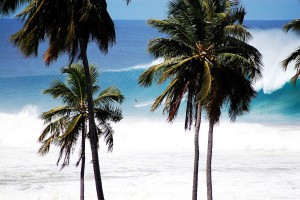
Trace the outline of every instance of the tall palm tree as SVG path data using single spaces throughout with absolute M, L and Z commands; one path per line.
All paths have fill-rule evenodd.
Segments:
M 91 1 L 87 0 L 68 0 L 64 1 L 58 0 L 31 0 L 28 5 L 17 17 L 24 21 L 24 25 L 22 29 L 11 37 L 11 41 L 17 46 L 26 57 L 33 55 L 36 56 L 38 53 L 39 44 L 47 39 L 49 43 L 48 48 L 44 54 L 44 61 L 47 66 L 58 58 L 61 54 L 65 53 L 69 55 L 70 63 L 72 63 L 76 60 L 81 60 L 84 67 L 84 71 L 86 78 L 89 126 L 92 158 L 97 195 L 99 200 L 104 200 L 97 147 L 97 134 L 94 116 L 94 107 L 92 95 L 92 84 L 89 69 L 89 64 L 87 56 L 87 47 L 89 42 L 93 41 L 97 43 L 99 48 L 103 53 L 107 53 L 109 46 L 115 44 L 115 33 L 114 24 L 107 10 L 106 0 L 95 0 Z M 125 1 L 129 4 L 129 0 Z
M 202 100 L 205 99 L 210 90 L 211 84 L 210 66 L 211 62 L 214 58 L 213 54 L 214 50 L 213 46 L 205 41 L 206 34 L 205 29 L 206 25 L 204 17 L 204 8 L 201 1 L 188 1 L 178 0 L 170 2 L 168 18 L 163 20 L 149 20 L 148 23 L 153 27 L 157 29 L 168 36 L 165 38 L 155 38 L 150 41 L 147 50 L 157 58 L 162 57 L 165 59 L 163 63 L 151 67 L 142 74 L 139 78 L 139 84 L 146 87 L 151 86 L 154 81 L 161 84 L 169 80 L 169 84 L 165 91 L 157 98 L 152 106 L 151 111 L 156 110 L 164 102 L 164 107 L 163 112 L 168 114 L 167 121 L 172 122 L 176 117 L 182 100 L 186 97 L 185 129 L 191 130 L 193 122 L 195 120 L 195 135 L 194 139 L 195 149 L 194 165 L 193 186 L 193 200 L 197 200 L 199 155 L 199 135 L 201 119 Z
M 299 49 L 297 49 L 289 55 L 286 59 L 282 61 L 282 63 L 284 70 L 286 70 L 289 64 L 293 61 L 295 61 L 295 63 L 294 67 L 296 71 L 296 73 L 291 79 L 291 80 L 295 86 L 297 81 L 297 80 L 300 75 L 300 47 L 297 48 Z M 283 29 L 287 32 L 290 31 L 292 31 L 298 35 L 300 34 L 300 19 L 297 19 L 293 20 L 284 25 Z
M 261 77 L 261 71 L 260 71 L 262 64 L 261 59 L 261 55 L 257 49 L 247 44 L 248 39 L 252 37 L 247 28 L 242 25 L 245 14 L 245 11 L 243 7 L 239 5 L 239 2 L 233 2 L 226 0 L 212 2 L 211 8 L 213 15 L 212 14 L 209 20 L 213 26 L 209 26 L 210 32 L 214 33 L 217 32 L 217 37 L 213 36 L 212 40 L 215 45 L 221 47 L 223 54 L 218 55 L 217 59 L 211 69 L 212 81 L 211 91 L 207 98 L 204 106 L 209 120 L 209 124 L 207 158 L 206 172 L 207 186 L 207 200 L 213 200 L 212 187 L 211 165 L 212 161 L 213 135 L 213 126 L 219 122 L 221 114 L 221 109 L 224 104 L 228 105 L 229 116 L 232 121 L 236 120 L 236 116 L 249 111 L 251 99 L 257 95 L 252 86 L 253 81 Z M 227 57 L 226 53 L 235 53 L 231 58 Z
M 195 147 L 193 189 L 192 199 L 197 200 L 199 153 L 199 135 L 201 119 L 201 111 L 203 106 L 206 107 L 209 97 L 211 96 L 214 82 L 215 71 L 222 67 L 219 63 L 229 62 L 241 65 L 252 66 L 251 70 L 257 71 L 259 66 L 259 58 L 260 54 L 257 50 L 241 40 L 250 37 L 249 33 L 244 31 L 239 30 L 244 28 L 236 22 L 242 20 L 240 15 L 243 13 L 243 9 L 239 8 L 236 4 L 229 1 L 205 0 L 198 1 L 186 0 L 174 0 L 169 5 L 169 14 L 167 19 L 163 20 L 149 20 L 149 24 L 156 28 L 167 36 L 166 38 L 156 38 L 150 41 L 148 51 L 156 57 L 162 57 L 165 59 L 163 63 L 151 67 L 142 74 L 139 79 L 139 84 L 146 87 L 150 86 L 154 82 L 161 84 L 168 80 L 170 81 L 168 86 L 164 92 L 156 99 L 151 109 L 153 111 L 164 102 L 164 110 L 168 115 L 168 121 L 173 121 L 175 118 L 182 100 L 186 98 L 185 128 L 190 130 L 195 120 L 195 136 L 194 141 Z M 227 21 L 223 21 L 218 18 L 223 16 L 230 17 Z M 226 7 L 226 13 L 223 12 L 223 7 Z M 223 37 L 226 33 L 227 38 Z
M 75 147 L 81 133 L 81 151 L 77 166 L 78 166 L 81 161 L 80 185 L 80 199 L 84 200 L 84 180 L 85 158 L 85 143 L 86 137 L 90 138 L 90 134 L 87 134 L 87 130 L 86 126 L 88 122 L 87 98 L 86 91 L 86 78 L 84 74 L 83 66 L 78 64 L 73 64 L 71 67 L 62 69 L 62 73 L 67 74 L 67 83 L 58 80 L 54 81 L 50 87 L 44 91 L 44 94 L 49 94 L 55 99 L 59 99 L 63 102 L 64 106 L 56 107 L 42 114 L 42 118 L 46 125 L 38 140 L 42 144 L 38 152 L 39 154 L 44 155 L 49 152 L 51 144 L 53 144 L 60 147 L 59 157 L 56 164 L 59 164 L 62 160 L 61 169 L 68 165 L 70 160 L 70 155 Z M 108 146 L 108 150 L 111 151 L 113 146 L 113 130 L 109 122 L 119 122 L 122 118 L 122 113 L 116 104 L 122 102 L 124 97 L 117 88 L 109 87 L 101 92 L 94 100 L 95 110 L 95 117 L 97 121 L 97 133 L 98 137 L 103 137 Z M 91 65 L 90 69 L 94 95 L 100 88 L 96 85 L 98 74 L 95 67 Z

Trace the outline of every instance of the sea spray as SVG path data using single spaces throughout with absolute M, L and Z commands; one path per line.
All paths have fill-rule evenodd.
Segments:
M 164 60 L 163 58 L 159 58 L 152 61 L 152 62 L 141 64 L 136 65 L 132 67 L 127 68 L 117 69 L 106 70 L 103 72 L 117 72 L 132 71 L 137 70 L 146 69 L 152 66 L 157 65 L 163 62 Z
M 42 120 L 38 118 L 39 115 L 36 107 L 31 105 L 27 105 L 19 112 L 15 114 L 4 113 L 0 113 L 0 125 L 1 123 L 0 142 L 1 146 L 0 148 L 4 146 L 20 148 L 36 146 L 38 137 L 41 132 L 41 128 L 43 124 Z
M 173 123 L 167 123 L 164 116 L 152 118 L 147 116 L 137 118 L 128 116 L 120 122 L 113 125 L 115 132 L 114 148 L 115 152 L 124 151 L 169 151 L 174 152 L 179 151 L 190 152 L 193 148 L 193 130 L 189 131 L 184 131 L 183 125 L 184 123 L 182 119 L 178 119 Z M 231 151 L 240 150 L 269 150 L 300 151 L 300 147 L 297 142 L 300 141 L 300 133 L 299 135 L 300 126 L 285 124 L 279 125 L 280 121 L 277 125 L 265 124 L 241 122 L 231 123 L 226 120 L 222 120 L 219 126 L 215 126 L 215 150 L 220 151 L 227 150 Z M 36 149 L 40 145 L 37 140 L 44 126 L 43 121 L 39 118 L 40 114 L 35 106 L 30 105 L 25 107 L 18 113 L 14 114 L 0 113 L 0 122 L 2 129 L 0 133 L 0 143 L 2 148 L 5 146 L 9 147 L 26 148 Z M 206 143 L 206 133 L 208 129 L 207 121 L 204 120 L 201 127 L 201 147 L 204 148 Z M 100 146 L 105 152 L 105 144 Z
M 167 123 L 164 119 L 145 119 L 137 118 L 135 119 L 124 120 L 114 126 L 116 132 L 115 137 L 115 153 L 127 151 L 142 152 L 142 151 L 153 152 L 192 152 L 193 148 L 193 130 L 189 131 L 184 131 L 184 121 L 179 120 L 171 124 Z M 231 151 L 285 151 L 300 152 L 300 147 L 298 143 L 300 140 L 300 126 L 280 125 L 265 125 L 254 123 L 237 122 L 231 123 L 226 120 L 222 120 L 220 125 L 216 126 L 214 132 L 215 144 L 214 150 L 218 152 Z M 200 136 L 200 145 L 201 151 L 205 151 L 207 140 L 208 122 L 204 121 L 201 125 Z
M 257 48 L 261 53 L 263 57 L 263 62 L 262 79 L 258 80 L 255 85 L 255 89 L 258 90 L 262 89 L 266 93 L 268 94 L 281 88 L 288 82 L 295 73 L 293 62 L 285 72 L 282 68 L 281 62 L 292 52 L 300 45 L 300 41 L 298 37 L 292 33 L 286 33 L 280 29 L 270 29 L 266 30 L 253 30 L 253 38 L 250 42 L 250 44 Z

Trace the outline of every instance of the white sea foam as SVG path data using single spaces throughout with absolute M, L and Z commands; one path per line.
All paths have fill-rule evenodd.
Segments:
M 0 113 L 0 122 L 1 126 L 0 139 L 0 146 L 21 147 L 30 147 L 36 144 L 37 139 L 42 127 L 43 123 L 38 117 L 38 112 L 37 107 L 30 105 L 24 107 L 21 111 L 15 114 Z
M 114 149 L 113 153 L 106 153 L 103 142 L 101 145 L 100 160 L 104 192 L 107 199 L 114 200 L 122 199 L 127 200 L 154 200 L 180 200 L 191 197 L 193 162 L 193 131 L 187 133 L 183 129 L 183 121 L 177 121 L 172 124 L 168 124 L 162 119 L 131 118 L 122 121 L 114 126 L 115 131 Z M 250 200 L 254 199 L 267 200 L 298 199 L 300 178 L 298 174 L 300 148 L 298 144 L 300 139 L 299 127 L 281 126 L 268 126 L 256 124 L 222 122 L 215 129 L 213 167 L 214 194 L 216 199 L 222 199 L 226 200 L 235 199 Z M 51 148 L 48 155 L 41 157 L 36 154 L 35 142 L 43 125 L 32 108 L 16 114 L 1 114 L 0 121 L 3 128 L 0 134 L 0 199 L 11 200 L 19 199 L 48 200 L 74 200 L 79 199 L 79 174 L 80 168 L 75 168 L 74 164 L 79 156 L 76 152 L 72 157 L 70 166 L 60 171 L 56 164 L 59 149 Z M 203 121 L 201 128 L 200 144 L 199 198 L 205 199 L 205 159 L 208 123 Z M 87 147 L 86 178 L 86 199 L 96 199 L 89 144 Z M 20 131 L 7 121 L 22 121 Z M 21 139 L 19 143 L 15 147 L 15 141 Z M 9 131 L 10 137 L 6 136 Z
M 152 66 L 162 63 L 164 60 L 163 58 L 159 58 L 149 63 L 141 64 L 136 65 L 132 67 L 126 68 L 115 70 L 105 70 L 108 72 L 118 72 L 131 71 L 135 70 L 146 69 Z
M 133 120 L 126 120 L 115 125 L 116 133 L 116 142 L 115 151 L 166 151 L 177 152 L 184 151 L 184 152 L 193 150 L 193 130 L 185 132 L 183 128 L 184 122 L 179 120 L 179 121 L 172 124 L 166 123 L 163 119 L 158 121 L 158 119 L 137 119 Z M 276 126 L 245 123 L 236 123 L 222 122 L 220 125 L 215 127 L 215 151 L 240 151 L 247 150 L 282 151 L 300 151 L 298 143 L 300 139 L 300 126 Z M 200 141 L 202 150 L 205 150 L 207 140 L 208 122 L 203 122 L 201 126 Z
M 286 33 L 279 29 L 271 29 L 267 30 L 257 30 L 253 31 L 253 38 L 250 43 L 250 44 L 254 46 L 262 53 L 263 57 L 263 64 L 264 66 L 262 75 L 264 77 L 255 84 L 255 89 L 258 90 L 262 89 L 266 93 L 271 93 L 276 90 L 282 88 L 284 84 L 288 82 L 295 73 L 293 64 L 291 64 L 286 71 L 283 70 L 281 63 L 290 53 L 300 46 L 300 40 L 294 34 L 290 33 Z
M 150 106 L 155 102 L 152 101 L 149 101 L 145 102 L 140 102 L 142 103 L 138 102 L 136 102 L 133 104 L 134 105 L 132 106 L 137 108 Z
M 117 124 L 113 125 L 116 131 L 115 138 L 115 151 L 189 151 L 193 149 L 193 131 L 189 132 L 185 132 L 183 128 L 184 121 L 178 120 L 171 124 L 166 123 L 164 116 L 157 118 L 140 118 L 128 117 Z M 216 146 L 215 150 L 268 150 L 275 150 L 300 151 L 300 147 L 297 142 L 300 141 L 299 127 L 295 126 L 276 126 L 247 123 L 231 123 L 224 121 L 220 125 L 215 127 L 215 142 Z M 0 113 L 0 120 L 1 127 L 0 138 L 0 142 L 1 146 L 14 147 L 32 147 L 36 148 L 38 144 L 37 139 L 43 128 L 43 121 L 39 118 L 39 114 L 36 107 L 32 106 L 27 106 L 18 113 L 12 114 Z M 202 147 L 206 145 L 208 125 L 206 121 L 201 124 L 201 135 Z

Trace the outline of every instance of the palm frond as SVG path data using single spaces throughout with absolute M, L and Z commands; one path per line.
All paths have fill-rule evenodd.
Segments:
M 59 80 L 55 80 L 48 89 L 44 90 L 43 93 L 51 95 L 54 99 L 58 98 L 62 100 L 62 102 L 70 106 L 76 105 L 77 104 L 79 99 L 78 99 L 74 93 L 66 84 Z
M 232 36 L 239 39 L 243 41 L 247 41 L 252 38 L 252 36 L 246 29 L 243 25 L 239 24 L 232 24 L 227 26 L 226 25 L 224 32 L 225 30 L 225 34 L 228 35 Z
M 40 148 L 39 147 L 38 154 L 40 154 L 42 156 L 43 156 L 49 152 L 51 144 L 52 144 L 55 139 L 54 135 L 51 137 L 50 137 L 44 141 L 43 142 L 43 143 Z
M 81 125 L 82 121 L 84 121 L 84 116 L 81 114 L 79 114 L 77 115 L 71 119 L 69 123 L 67 125 L 66 130 L 64 134 L 60 136 L 59 137 L 60 140 L 63 139 L 69 135 L 74 133 L 75 131 L 76 133 Z
M 215 15 L 216 7 L 215 2 L 212 0 L 203 0 L 202 3 L 203 9 L 205 14 L 206 20 L 211 21 L 213 20 L 211 19 L 213 19 Z
M 230 4 L 231 13 L 230 11 L 230 17 L 233 23 L 237 23 L 236 22 L 240 24 L 243 24 L 244 20 L 244 18 L 246 14 L 245 8 L 241 5 L 238 4 L 241 2 L 237 1 L 231 1 Z
M 5 16 L 10 14 L 18 9 L 18 8 L 27 3 L 31 1 L 29 0 L 0 0 L 0 16 L 3 15 Z
M 290 31 L 290 30 L 295 32 L 299 34 L 300 32 L 300 19 L 296 19 L 294 20 L 293 20 L 284 25 L 283 29 L 287 32 Z
M 186 44 L 192 45 L 194 43 L 195 39 L 196 31 L 195 33 L 195 28 L 191 26 L 188 28 L 179 23 L 177 19 L 171 17 L 165 20 L 158 20 L 152 19 L 148 20 L 148 24 L 157 29 L 158 29 L 159 32 L 166 34 L 170 36 L 174 36 L 171 38 L 177 39 L 182 41 Z M 184 24 L 187 25 L 189 24 Z
M 295 60 L 295 61 L 300 60 L 300 47 L 297 49 L 289 55 L 286 59 L 282 61 L 282 63 L 284 70 L 286 70 L 288 66 L 291 62 Z
M 101 123 L 108 121 L 116 122 L 120 121 L 123 117 L 122 114 L 122 110 L 120 108 L 112 106 L 113 105 L 107 105 L 104 107 L 98 108 L 97 106 L 95 109 L 95 118 Z
M 160 84 L 164 83 L 167 79 L 173 76 L 182 68 L 189 68 L 190 65 L 186 63 L 192 62 L 191 61 L 199 58 L 199 55 L 193 55 L 193 56 L 185 58 L 182 58 L 179 60 L 173 65 L 164 70 L 164 71 L 161 76 L 158 80 L 157 83 Z
M 170 92 L 171 94 L 173 90 L 174 91 L 176 83 L 178 82 L 178 79 L 173 79 L 166 89 L 165 89 L 163 93 L 157 97 L 152 106 L 151 109 L 152 112 L 158 108 L 161 104 L 165 98 Z
M 196 98 L 198 103 L 200 103 L 205 100 L 205 99 L 208 95 L 211 90 L 211 86 L 212 78 L 210 70 L 210 64 L 208 62 L 204 62 L 203 68 L 204 68 L 202 77 L 202 81 L 201 88 Z
M 62 117 L 48 124 L 43 130 L 41 134 L 38 139 L 39 142 L 43 142 L 47 135 L 51 134 L 53 137 L 57 137 L 62 134 L 65 130 L 65 127 L 68 122 L 68 121 L 67 117 Z
M 178 57 L 183 56 L 188 56 L 194 52 L 192 51 L 196 51 L 195 47 L 183 41 L 177 40 L 173 38 L 157 38 L 150 40 L 148 44 L 148 51 L 156 58 L 163 57 L 167 59 L 170 58 Z
M 108 150 L 108 151 L 112 151 L 113 149 L 113 136 L 114 132 L 112 128 L 109 123 L 103 123 L 102 125 L 101 123 L 101 128 L 97 127 L 97 132 L 99 136 L 99 137 L 103 137 L 103 139 L 105 142 L 107 146 Z
M 176 85 L 177 90 L 176 90 L 168 95 L 166 99 L 166 105 L 164 109 L 164 111 L 167 110 L 168 114 L 168 121 L 171 122 L 175 119 L 178 113 L 180 105 L 184 96 L 188 90 L 189 82 L 185 82 L 180 84 L 181 86 Z
M 100 105 L 108 105 L 115 102 L 118 103 L 122 103 L 124 99 L 124 97 L 119 89 L 115 87 L 108 87 L 100 93 L 96 99 L 94 100 L 94 104 L 95 106 Z
M 56 107 L 46 112 L 43 112 L 40 118 L 44 120 L 44 123 L 48 123 L 52 121 L 53 120 L 64 117 L 70 115 L 71 112 L 75 110 L 67 106 L 59 106 L 61 107 Z
M 164 70 L 175 64 L 180 60 L 183 58 L 171 58 L 173 59 L 166 60 L 162 63 L 151 67 L 141 74 L 138 80 L 139 85 L 146 87 L 148 87 L 152 85 L 153 81 L 157 81 L 161 77 Z

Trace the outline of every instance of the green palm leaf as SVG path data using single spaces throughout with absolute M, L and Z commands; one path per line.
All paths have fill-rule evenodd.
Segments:
M 118 88 L 114 87 L 108 87 L 100 93 L 98 97 L 94 100 L 94 104 L 97 106 L 98 105 L 108 105 L 114 102 L 121 103 L 123 102 L 124 98 L 124 97 L 121 93 L 121 92 Z
M 208 95 L 211 89 L 212 75 L 211 77 L 210 68 L 210 64 L 207 62 L 205 62 L 204 65 L 204 72 L 202 78 L 202 82 L 201 89 L 197 95 L 196 100 L 200 103 L 205 100 L 205 99 Z
M 67 126 L 66 129 L 65 133 L 63 135 L 59 136 L 59 139 L 62 139 L 68 136 L 68 135 L 73 133 L 78 130 L 81 124 L 82 120 L 84 120 L 84 116 L 81 114 L 80 114 L 76 116 L 71 120 L 70 121 Z
M 289 30 L 290 32 L 290 30 L 295 32 L 298 33 L 299 33 L 300 29 L 300 19 L 296 19 L 294 20 L 293 20 L 284 25 L 283 29 L 288 32 Z
M 41 116 L 41 118 L 45 121 L 43 122 L 48 123 L 58 118 L 59 118 L 70 115 L 71 112 L 75 110 L 67 106 L 59 106 L 61 107 L 57 107 L 50 110 L 46 112 L 43 112 Z

